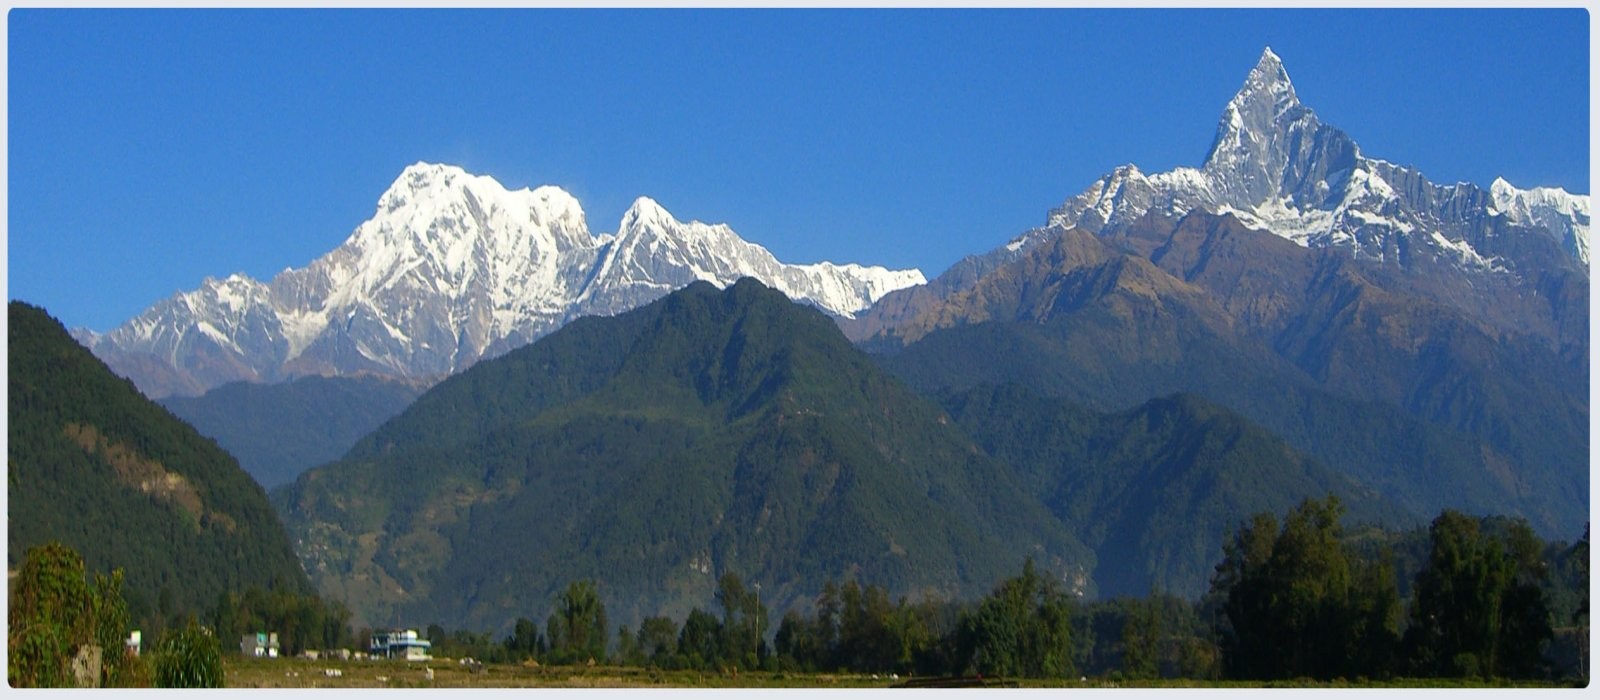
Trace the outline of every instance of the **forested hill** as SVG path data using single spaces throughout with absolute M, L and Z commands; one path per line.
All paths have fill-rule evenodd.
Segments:
M 8 565 L 14 568 L 27 548 L 55 539 L 82 553 L 89 571 L 126 570 L 125 590 L 134 618 L 209 610 L 221 594 L 254 586 L 307 593 L 310 586 L 262 488 L 220 447 L 148 399 L 73 340 L 59 322 L 41 309 L 15 300 L 9 304 Z
M 809 598 L 822 581 L 853 576 L 883 584 L 897 595 L 928 593 L 951 599 L 979 595 L 1030 555 L 1077 586 L 1086 586 L 1093 555 L 1012 478 L 1010 467 L 988 457 L 934 404 L 878 368 L 821 314 L 747 278 L 722 291 L 700 282 L 643 308 L 616 317 L 583 319 L 529 346 L 477 366 L 440 384 L 334 464 L 313 469 L 276 495 L 322 592 L 347 600 L 358 615 L 436 620 L 448 624 L 501 625 L 518 616 L 542 619 L 560 589 L 578 578 L 596 579 L 615 623 L 711 604 L 716 579 L 731 571 L 762 587 L 761 600 L 779 610 Z

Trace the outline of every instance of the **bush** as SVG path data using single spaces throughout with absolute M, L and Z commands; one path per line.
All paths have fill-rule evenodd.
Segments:
M 176 688 L 217 688 L 223 685 L 223 671 L 220 642 L 210 631 L 191 619 L 184 628 L 169 633 L 161 643 L 155 661 L 155 681 L 157 687 Z

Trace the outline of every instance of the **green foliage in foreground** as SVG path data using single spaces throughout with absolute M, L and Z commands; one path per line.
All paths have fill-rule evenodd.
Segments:
M 191 619 L 183 628 L 170 631 L 158 647 L 154 661 L 156 686 L 166 688 L 214 688 L 223 687 L 224 679 L 221 644 L 213 632 Z
M 14 687 L 70 687 L 77 684 L 71 666 L 73 658 L 85 647 L 97 646 L 103 651 L 101 674 L 92 684 L 102 686 L 124 685 L 132 674 L 121 644 L 129 629 L 129 616 L 121 593 L 123 574 L 119 569 L 108 576 L 95 574 L 92 587 L 86 580 L 84 562 L 78 553 L 57 541 L 29 549 L 12 587 L 9 604 L 8 655 L 8 682 Z

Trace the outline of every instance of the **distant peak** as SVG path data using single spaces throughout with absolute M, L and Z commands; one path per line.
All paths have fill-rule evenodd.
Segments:
M 632 204 L 624 215 L 622 223 L 623 229 L 647 225 L 663 226 L 676 221 L 672 215 L 653 199 L 646 196 L 640 196 Z

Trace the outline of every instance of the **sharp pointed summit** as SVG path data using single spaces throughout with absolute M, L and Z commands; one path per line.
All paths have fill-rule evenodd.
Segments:
M 1438 262 L 1468 271 L 1518 274 L 1519 266 L 1532 265 L 1526 271 L 1571 265 L 1579 274 L 1588 275 L 1588 198 L 1557 191 L 1517 190 L 1502 182 L 1488 190 L 1472 184 L 1435 185 L 1413 169 L 1365 156 L 1350 135 L 1319 120 L 1313 110 L 1300 102 L 1280 57 L 1268 46 L 1224 108 L 1203 166 L 1146 175 L 1129 166 L 1121 166 L 1051 212 L 1047 225 L 1056 229 L 1076 226 L 1103 233 L 1153 212 L 1174 216 L 1196 209 L 1233 215 L 1252 228 L 1266 230 L 1305 246 L 1343 248 L 1354 257 L 1407 267 Z M 1496 233 L 1495 215 L 1519 230 L 1515 237 Z

